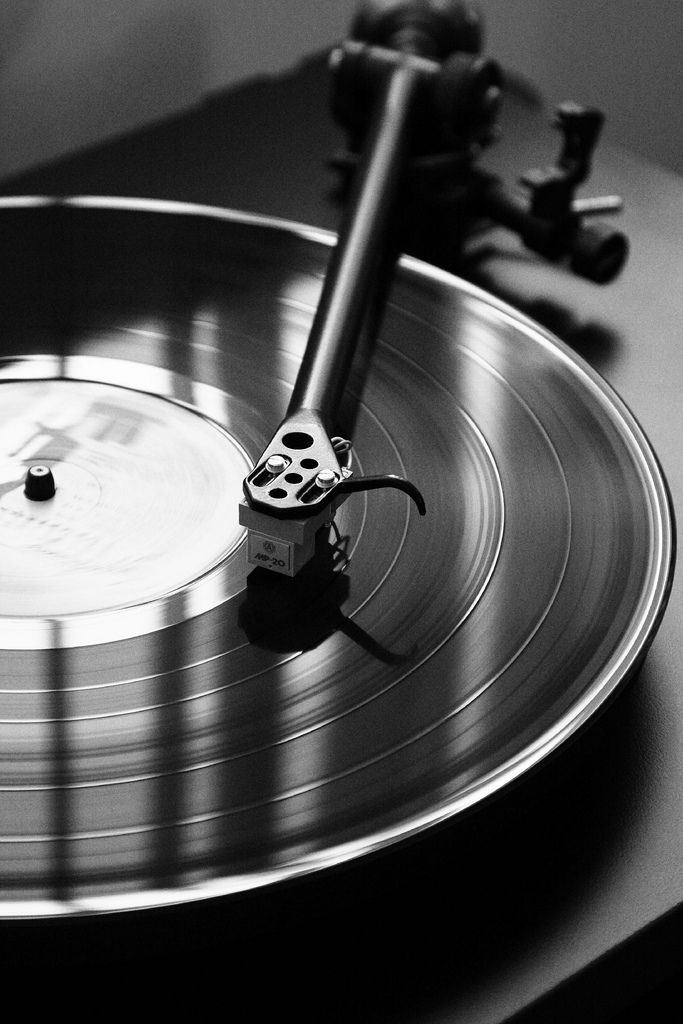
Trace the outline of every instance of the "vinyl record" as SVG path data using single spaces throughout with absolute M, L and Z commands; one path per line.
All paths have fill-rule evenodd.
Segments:
M 428 511 L 421 519 L 404 494 L 388 491 L 351 495 L 319 537 L 317 557 L 294 580 L 249 566 L 238 511 L 243 479 L 285 413 L 334 238 L 312 229 L 212 209 L 142 201 L 36 198 L 1 203 L 0 532 L 0 916 L 33 918 L 132 910 L 236 893 L 305 875 L 384 848 L 477 806 L 538 765 L 582 728 L 636 670 L 657 628 L 667 598 L 673 562 L 673 532 L 667 490 L 653 453 L 631 414 L 597 374 L 545 330 L 479 289 L 426 265 L 404 258 L 394 276 L 383 317 L 363 342 L 340 415 L 339 432 L 353 439 L 353 471 L 400 474 L 419 486 Z M 54 476 L 54 497 L 37 501 L 26 475 L 37 465 Z

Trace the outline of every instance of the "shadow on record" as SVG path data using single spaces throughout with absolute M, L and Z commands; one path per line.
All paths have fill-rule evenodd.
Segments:
M 349 594 L 350 582 L 347 572 L 350 563 L 347 554 L 349 537 L 340 535 L 335 523 L 328 530 L 322 528 L 316 536 L 315 557 L 293 578 L 258 567 L 248 575 L 245 598 L 239 610 L 239 623 L 250 643 L 280 653 L 313 650 L 335 633 L 342 633 L 375 658 L 387 664 L 399 664 L 409 659 L 414 652 L 403 653 L 390 651 L 342 611 Z

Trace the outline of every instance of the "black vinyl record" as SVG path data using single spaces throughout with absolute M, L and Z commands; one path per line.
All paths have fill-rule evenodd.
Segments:
M 409 258 L 397 266 L 378 328 L 364 340 L 340 414 L 339 431 L 352 439 L 355 472 L 400 474 L 421 488 L 428 511 L 421 519 L 405 495 L 389 491 L 351 495 L 319 537 L 316 558 L 294 580 L 250 567 L 238 514 L 242 482 L 286 411 L 334 238 L 316 230 L 207 208 L 128 200 L 36 198 L 1 203 L 0 540 L 4 570 L 0 586 L 0 914 L 7 919 L 99 914 L 229 896 L 319 871 L 387 847 L 478 806 L 536 767 L 587 724 L 640 665 L 666 604 L 673 563 L 673 531 L 667 489 L 652 451 L 633 417 L 602 379 L 556 338 L 515 310 L 465 282 Z M 35 464 L 51 468 L 55 497 L 37 502 L 25 493 L 26 473 Z

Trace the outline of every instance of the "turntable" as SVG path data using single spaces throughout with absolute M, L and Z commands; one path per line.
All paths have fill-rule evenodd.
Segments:
M 660 172 L 604 154 L 590 182 L 624 193 L 631 252 L 620 231 L 585 229 L 579 189 L 589 172 L 592 112 L 562 108 L 564 149 L 545 182 L 531 176 L 533 202 L 521 208 L 502 187 L 495 160 L 507 162 L 534 116 L 514 99 L 497 112 L 498 71 L 468 36 L 446 55 L 374 37 L 361 17 L 333 64 L 345 151 L 334 160 L 344 202 L 330 199 L 324 159 L 339 151 L 340 132 L 324 117 L 325 63 L 311 62 L 283 84 L 256 84 L 185 118 L 9 183 L 3 202 L 0 395 L 4 469 L 0 499 L 5 573 L 0 588 L 3 697 L 0 859 L 3 938 L 17 961 L 105 971 L 115 962 L 146 972 L 183 964 L 212 985 L 229 960 L 236 990 L 262 969 L 283 984 L 296 971 L 311 997 L 329 955 L 335 990 L 347 956 L 356 979 L 327 1000 L 325 1019 L 348 1019 L 362 989 L 366 1019 L 426 1019 L 453 1012 L 468 1020 L 508 1020 L 515 1011 L 570 1013 L 589 988 L 606 1015 L 619 1003 L 613 978 L 636 949 L 670 947 L 662 918 L 679 900 L 673 866 L 655 895 L 638 873 L 663 870 L 675 840 L 650 835 L 660 821 L 678 825 L 666 772 L 648 767 L 660 751 L 670 773 L 678 754 L 657 707 L 675 700 L 681 657 L 668 604 L 673 568 L 677 468 L 676 231 L 663 198 L 657 254 L 637 246 L 653 229 L 638 190 Z M 238 160 L 200 164 L 176 145 L 188 130 L 208 147 L 239 115 L 257 138 L 272 90 L 292 106 L 292 134 L 258 181 L 245 179 Z M 438 239 L 438 206 L 416 225 L 401 222 L 411 253 L 394 266 L 392 228 L 420 193 L 442 190 L 444 165 L 455 182 L 454 233 L 467 234 L 474 204 L 487 229 L 424 262 Z M 296 111 L 320 94 L 321 147 L 300 170 L 295 147 L 310 148 L 310 134 Z M 131 155 L 174 153 L 177 179 L 164 191 Z M 433 95 L 457 124 L 456 141 L 434 154 Z M 661 174 L 655 192 L 676 202 L 680 185 Z M 354 120 L 384 88 L 375 122 Z M 462 89 L 479 116 L 462 127 Z M 401 974 L 408 959 L 424 985 L 409 986 Z M 659 920 L 656 939 L 625 941 Z M 501 147 L 487 147 L 497 119 L 502 123 Z M 419 152 L 402 153 L 411 131 Z

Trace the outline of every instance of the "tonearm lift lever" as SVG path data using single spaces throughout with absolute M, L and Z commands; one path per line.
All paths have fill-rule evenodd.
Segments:
M 455 152 L 457 164 L 470 168 L 473 158 L 490 139 L 501 96 L 502 77 L 497 64 L 479 55 L 480 32 L 476 13 L 468 3 L 447 0 L 371 0 L 363 5 L 353 25 L 352 36 L 331 56 L 335 109 L 359 144 L 351 195 L 326 275 L 304 355 L 285 417 L 245 481 L 239 520 L 248 530 L 248 562 L 294 577 L 313 555 L 317 530 L 332 519 L 338 507 L 354 491 L 391 487 L 407 493 L 424 516 L 426 504 L 415 484 L 395 475 L 354 477 L 348 457 L 349 442 L 335 435 L 335 420 L 360 335 L 364 314 L 387 240 L 400 189 L 408 168 L 432 153 Z M 539 231 L 557 247 L 574 245 L 581 234 L 570 191 L 584 173 L 596 130 L 588 140 L 582 115 L 570 111 L 564 165 L 541 181 L 530 182 L 535 198 L 529 210 L 521 210 L 495 181 L 472 179 L 483 212 L 536 241 Z M 561 226 L 552 232 L 553 217 Z

